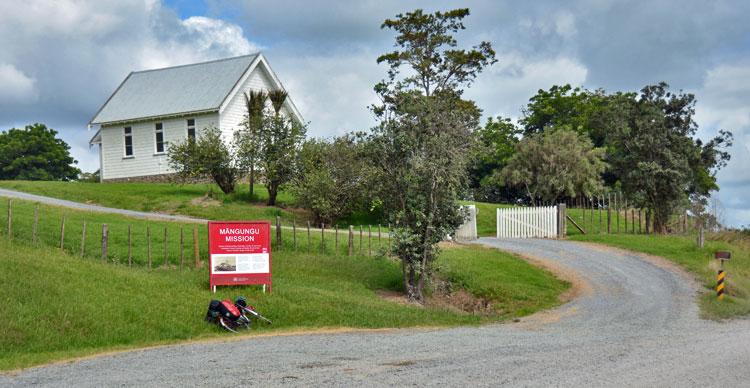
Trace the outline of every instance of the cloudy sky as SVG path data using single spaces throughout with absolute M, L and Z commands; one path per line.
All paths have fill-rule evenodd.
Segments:
M 750 22 L 750 1 L 610 1 L 606 0 L 554 1 L 409 1 L 397 0 L 347 1 L 111 0 L 0 0 L 0 130 L 40 121 L 60 131 L 84 171 L 98 169 L 98 155 L 88 145 L 87 122 L 129 72 L 263 51 L 310 125 L 310 134 L 323 137 L 368 128 L 374 123 L 366 107 L 376 100 L 371 87 L 385 75 L 385 68 L 374 63 L 377 56 L 391 48 L 393 35 L 379 28 L 383 19 L 417 8 L 431 10 L 470 7 L 471 14 L 459 39 L 466 46 L 488 39 L 498 53 L 499 62 L 483 74 L 465 96 L 476 100 L 487 116 L 520 117 L 522 107 L 537 90 L 563 83 L 610 90 L 637 90 L 647 84 L 664 80 L 673 87 L 697 94 L 697 116 L 701 137 L 709 138 L 720 128 L 732 130 L 736 136 L 730 165 L 719 173 L 720 198 L 731 225 L 750 225 Z

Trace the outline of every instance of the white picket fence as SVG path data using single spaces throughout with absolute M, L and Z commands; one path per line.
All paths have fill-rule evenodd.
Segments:
M 504 208 L 497 208 L 497 238 L 556 238 L 558 235 L 558 211 L 557 206 L 550 206 L 546 207 Z

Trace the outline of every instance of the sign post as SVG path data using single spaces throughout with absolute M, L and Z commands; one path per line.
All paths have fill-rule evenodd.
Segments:
M 263 285 L 264 292 L 267 285 L 270 293 L 272 284 L 271 272 L 270 221 L 255 221 L 217 222 L 209 221 L 208 226 L 209 256 L 209 281 L 211 290 L 215 293 L 217 285 L 251 285 L 256 284 Z
M 714 258 L 720 261 L 720 268 L 717 275 L 717 285 L 716 290 L 718 299 L 722 300 L 726 291 L 725 277 L 725 273 L 723 269 L 723 262 L 731 259 L 731 252 L 725 251 L 717 251 Z

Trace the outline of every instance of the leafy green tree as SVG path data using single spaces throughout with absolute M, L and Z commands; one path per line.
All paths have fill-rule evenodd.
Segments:
M 269 91 L 268 94 L 272 104 L 273 114 L 264 113 L 258 141 L 259 147 L 259 164 L 263 172 L 263 179 L 269 194 L 267 205 L 275 206 L 278 192 L 281 186 L 291 181 L 298 174 L 299 153 L 307 131 L 306 125 L 282 114 L 281 109 L 287 96 L 286 92 L 280 91 Z
M 32 125 L 28 125 L 23 129 L 12 128 L 0 134 L 0 179 L 7 180 L 75 180 L 81 171 L 73 165 L 78 163 L 70 154 L 70 146 L 61 139 L 57 138 L 57 131 L 42 124 L 37 123 Z
M 256 168 L 260 162 L 261 146 L 260 142 L 261 138 L 261 131 L 263 127 L 264 111 L 268 98 L 268 94 L 262 91 L 250 91 L 244 95 L 246 104 L 246 112 L 245 117 L 242 123 L 242 129 L 234 133 L 234 143 L 236 147 L 236 153 L 240 167 L 244 170 L 249 170 L 249 190 L 251 201 L 254 194 L 254 188 Z
M 473 134 L 474 139 L 469 166 L 469 184 L 477 200 L 492 202 L 510 201 L 519 193 L 511 188 L 503 185 L 497 178 L 497 174 L 507 163 L 515 151 L 515 145 L 519 142 L 522 131 L 508 118 L 499 117 L 495 119 L 490 117 L 484 127 L 477 129 Z
M 653 228 L 656 233 L 665 233 L 670 215 L 678 208 L 683 206 L 691 195 L 709 195 L 711 191 L 719 189 L 716 183 L 716 172 L 728 162 L 730 155 L 724 150 L 732 144 L 732 133 L 721 130 L 719 135 L 706 143 L 693 138 L 698 128 L 693 118 L 696 101 L 693 94 L 669 92 L 667 83 L 645 86 L 638 97 L 634 95 L 620 101 L 620 122 L 612 127 L 608 136 L 609 160 L 616 175 L 620 180 L 624 191 L 636 205 L 647 209 L 647 225 L 653 220 Z
M 471 131 L 478 126 L 480 111 L 473 102 L 461 99 L 462 88 L 468 86 L 485 67 L 495 62 L 495 54 L 488 42 L 483 42 L 469 50 L 459 49 L 454 34 L 464 29 L 463 19 L 470 14 L 468 9 L 458 9 L 445 12 L 425 13 L 420 10 L 397 15 L 395 19 L 386 19 L 381 27 L 396 31 L 395 45 L 397 49 L 378 58 L 378 62 L 389 64 L 388 78 L 374 86 L 383 103 L 373 107 L 373 111 L 380 120 L 380 125 L 374 128 L 368 145 L 377 176 L 385 209 L 394 227 L 393 252 L 401 259 L 404 276 L 404 286 L 409 300 L 424 301 L 424 284 L 430 276 L 432 264 L 438 253 L 437 243 L 450 234 L 463 222 L 465 216 L 457 200 L 466 189 L 468 156 L 471 142 Z M 402 67 L 407 67 L 407 76 L 400 76 Z
M 604 148 L 594 148 L 590 139 L 569 129 L 558 129 L 526 137 L 516 145 L 516 151 L 500 174 L 500 179 L 509 185 L 523 188 L 531 203 L 535 204 L 539 201 L 553 202 L 562 197 L 590 196 L 593 192 L 599 192 L 602 187 L 601 175 L 607 165 L 603 162 Z
M 523 116 L 520 121 L 526 136 L 550 130 L 565 128 L 589 136 L 596 147 L 604 146 L 606 135 L 614 115 L 618 113 L 612 106 L 616 106 L 617 95 L 608 95 L 602 90 L 591 91 L 566 84 L 561 86 L 555 85 L 548 90 L 540 90 L 532 97 L 527 105 L 523 110 Z
M 167 152 L 170 167 L 175 171 L 177 179 L 183 181 L 211 178 L 226 195 L 234 192 L 239 170 L 235 159 L 227 144 L 223 141 L 221 130 L 215 127 L 208 127 L 201 132 L 197 139 L 189 138 L 183 141 L 171 144 Z
M 368 187 L 370 180 L 369 164 L 363 157 L 363 147 L 352 134 L 333 139 L 330 143 L 323 140 L 312 139 L 305 142 L 300 153 L 300 173 L 291 186 L 298 205 L 311 211 L 315 219 L 316 224 L 323 223 L 331 223 L 343 217 L 351 215 L 353 211 L 363 208 L 369 200 Z

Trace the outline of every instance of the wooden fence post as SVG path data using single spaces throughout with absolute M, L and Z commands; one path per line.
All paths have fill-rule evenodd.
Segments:
M 371 242 L 372 238 L 372 232 L 371 225 L 368 225 L 368 256 L 372 256 Z
M 391 253 L 391 248 L 392 232 L 391 225 L 392 224 L 388 223 L 388 255 L 392 254 Z
M 164 251 L 164 267 L 168 268 L 169 264 L 168 255 L 168 242 L 167 227 L 165 224 L 164 229 L 163 249 Z
M 83 221 L 82 232 L 80 250 L 80 257 L 84 257 L 85 253 L 85 249 L 86 229 L 86 222 L 85 220 Z
M 39 215 L 39 206 L 38 203 L 35 207 L 34 214 L 34 218 L 32 230 L 32 241 L 35 245 L 37 242 L 38 227 Z
M 281 250 L 283 244 L 282 239 L 281 223 L 280 216 L 276 216 L 276 241 L 277 249 Z
M 359 255 L 362 256 L 363 254 L 363 228 L 361 224 L 359 227 Z
M 182 270 L 184 265 L 184 240 L 183 227 L 181 224 L 180 229 L 180 260 L 179 269 Z
M 8 199 L 7 220 L 7 226 L 8 238 L 11 239 L 13 238 L 12 225 L 12 199 Z
M 292 223 L 293 222 L 292 226 L 293 228 L 293 249 L 296 251 L 298 247 L 297 245 L 296 232 L 296 221 L 293 217 Z
M 198 235 L 197 226 L 194 225 L 193 230 L 193 242 L 194 264 L 194 268 L 198 268 L 200 265 L 200 258 L 199 239 Z
M 61 221 L 60 243 L 60 249 L 64 249 L 64 245 L 65 225 L 65 215 L 63 215 Z
M 642 219 L 641 214 L 642 216 L 642 209 L 639 209 L 638 214 L 638 224 L 639 222 L 638 229 L 638 233 L 641 234 L 642 232 Z
M 108 254 L 108 225 L 106 224 L 102 224 L 102 230 L 101 249 L 102 261 L 106 261 Z
M 566 216 L 567 218 L 567 208 L 565 203 L 560 203 L 562 204 L 558 204 L 558 210 L 557 208 L 558 213 L 557 236 L 559 238 L 565 238 L 566 234 L 567 221 Z
M 631 208 L 631 234 L 635 234 L 635 212 L 634 208 Z
M 602 215 L 602 211 L 603 203 L 604 201 L 602 197 L 598 197 L 597 200 L 597 204 L 599 219 L 599 233 L 601 233 L 603 228 L 602 222 L 603 220 Z
M 607 233 L 610 234 L 611 234 L 611 224 L 612 218 L 611 209 L 611 205 L 610 207 L 608 203 L 607 210 Z
M 320 246 L 321 253 L 325 253 L 325 238 L 324 240 L 325 224 L 323 223 L 321 223 L 321 248 Z
M 152 267 L 152 251 L 150 233 L 150 225 L 147 225 L 146 238 L 147 236 L 147 252 L 148 268 L 151 269 Z
M 380 251 L 381 247 L 381 224 L 378 224 L 378 248 Z
M 310 221 L 307 221 L 307 252 L 310 253 L 311 247 L 311 238 L 310 225 Z
M 349 225 L 348 242 L 348 256 L 352 256 L 353 254 L 353 240 L 354 238 L 353 225 Z
M 620 231 L 620 204 L 618 201 L 618 195 L 616 191 L 615 194 L 615 202 L 616 214 L 617 220 L 616 218 L 617 226 L 617 232 L 619 235 Z M 620 203 L 622 199 L 621 194 L 620 193 Z
M 128 228 L 128 267 L 132 266 L 132 235 L 131 226 L 129 223 Z

